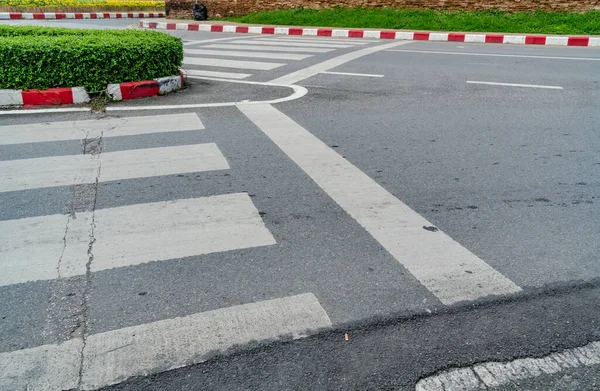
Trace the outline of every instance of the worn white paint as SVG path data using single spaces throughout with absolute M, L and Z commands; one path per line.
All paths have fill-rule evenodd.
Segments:
M 21 105 L 23 104 L 23 100 L 21 90 L 14 90 L 0 89 L 0 106 Z
M 281 63 L 259 62 L 235 60 L 212 58 L 206 58 L 184 57 L 183 63 L 187 65 L 197 65 L 230 68 L 260 70 L 271 70 L 286 65 Z
M 567 350 L 549 355 L 542 358 L 527 358 L 519 359 L 509 362 L 488 362 L 469 367 L 449 370 L 421 380 L 416 385 L 416 391 L 485 391 L 492 388 L 510 385 L 518 385 L 520 381 L 535 378 L 542 375 L 552 375 L 571 369 L 600 364 L 600 342 L 596 341 L 582 347 Z
M 113 117 L 89 120 L 38 123 L 0 126 L 0 145 L 31 143 L 70 140 L 80 140 L 88 138 L 128 136 L 155 133 L 198 130 L 205 129 L 203 124 L 195 113 L 184 113 L 180 114 L 155 115 L 123 118 Z
M 85 347 L 82 385 L 82 389 L 94 389 L 120 382 L 130 377 L 156 373 L 204 361 L 215 352 L 221 352 L 233 347 L 255 341 L 273 340 L 286 335 L 300 338 L 318 330 L 331 327 L 331 321 L 314 295 L 309 293 L 300 295 L 223 308 L 212 311 L 107 332 L 90 336 Z
M 70 155 L 16 160 L 0 161 L 0 192 L 15 191 L 46 187 L 65 186 L 90 183 L 155 176 L 228 169 L 227 161 L 214 143 L 120 151 L 104 153 L 97 155 Z
M 321 37 L 309 38 L 300 38 L 295 36 L 291 36 L 286 38 L 279 37 L 275 38 L 260 38 L 256 40 L 263 41 L 267 40 L 270 42 L 280 42 L 283 44 L 290 42 L 313 43 L 340 44 L 347 45 L 366 45 L 370 42 L 359 41 L 350 39 L 329 39 Z
M 189 69 L 185 71 L 186 76 L 194 78 L 194 77 L 198 77 L 202 78 L 207 77 L 220 78 L 239 79 L 243 79 L 252 76 L 252 74 L 239 73 L 231 72 L 225 72 L 209 71 Z
M 313 56 L 309 54 L 286 53 L 247 51 L 232 51 L 222 50 L 200 49 L 186 49 L 183 54 L 190 55 L 203 55 L 214 56 L 212 55 L 221 56 L 259 58 L 279 60 L 302 60 Z
M 563 87 L 558 86 L 538 85 L 525 84 L 507 83 L 496 82 L 476 81 L 467 81 L 467 84 L 486 85 L 497 86 L 512 87 L 527 88 L 548 89 L 552 89 L 563 90 Z
M 250 45 L 271 46 L 279 46 L 283 45 L 293 47 L 320 48 L 328 48 L 333 49 L 348 48 L 352 47 L 352 45 L 340 43 L 339 44 L 327 43 L 322 43 L 316 42 L 314 43 L 296 42 L 290 39 L 286 40 L 286 42 L 276 41 L 270 41 L 270 39 L 254 39 L 250 40 L 242 40 L 235 42 L 238 44 Z
M 472 300 L 491 295 L 501 295 L 519 292 L 520 288 L 468 250 L 441 231 L 432 232 L 423 228 L 432 224 L 398 199 L 304 128 L 269 104 L 256 105 L 238 105 L 239 109 L 301 168 L 334 200 L 385 248 L 396 259 L 444 304 L 452 304 L 467 300 Z
M 96 226 L 94 232 L 95 241 L 93 247 L 94 261 L 91 265 L 91 270 L 96 271 L 156 261 L 166 260 L 224 251 L 276 244 L 275 240 L 264 224 L 247 193 L 237 193 L 217 196 L 133 205 L 95 211 L 95 220 Z
M 324 53 L 333 51 L 335 49 L 299 47 L 277 46 L 255 46 L 241 45 L 238 40 L 236 43 L 218 44 L 213 44 L 204 46 L 207 48 L 220 49 L 228 49 L 250 51 L 254 50 L 259 51 L 284 52 L 307 53 Z
M 81 390 L 93 390 L 120 382 L 130 377 L 149 375 L 205 361 L 213 354 L 255 341 L 260 342 L 270 341 L 289 336 L 300 338 L 319 330 L 331 328 L 332 322 L 312 292 L 298 295 L 233 306 L 195 314 L 89 335 L 84 346 L 82 338 L 76 338 L 60 344 L 47 345 L 10 352 L 0 353 L 0 390 L 13 390 L 49 391 L 75 389 L 79 383 L 81 370 Z M 80 361 L 83 351 L 83 367 Z
M 356 73 L 340 72 L 324 71 L 323 74 L 337 75 L 344 76 L 348 76 L 367 77 L 381 78 L 385 75 L 371 74 Z

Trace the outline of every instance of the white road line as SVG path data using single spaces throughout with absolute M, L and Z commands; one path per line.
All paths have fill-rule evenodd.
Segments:
M 305 53 L 324 53 L 333 51 L 336 49 L 316 48 L 302 48 L 283 46 L 271 46 L 265 47 L 251 46 L 236 44 L 213 44 L 205 46 L 206 48 L 223 49 L 229 49 L 240 50 L 253 51 L 251 50 L 260 51 L 286 52 Z
M 563 87 L 558 86 L 538 85 L 525 84 L 505 83 L 494 82 L 476 81 L 467 81 L 467 84 L 487 85 L 498 86 L 514 87 L 527 88 L 550 89 L 554 89 L 563 90 Z
M 242 57 L 261 58 L 272 59 L 295 60 L 302 60 L 313 56 L 309 54 L 283 53 L 255 52 L 241 51 L 209 50 L 211 49 L 186 49 L 183 54 L 190 55 L 208 55 L 223 56 Z
M 76 389 L 78 385 L 79 371 L 81 364 L 81 352 L 83 348 L 83 341 L 79 337 L 56 345 L 47 345 L 10 352 L 0 353 L 0 390 L 23 390 L 48 391 Z
M 570 349 L 541 358 L 525 358 L 503 363 L 497 362 L 491 362 L 480 364 L 470 367 L 449 370 L 421 380 L 416 384 L 416 391 L 477 391 L 486 390 L 511 384 L 516 385 L 524 380 L 534 378 L 543 375 L 553 375 L 567 370 L 600 364 L 600 342 L 596 341 L 579 348 Z
M 215 39 L 199 40 L 192 40 L 184 41 L 183 45 L 186 46 L 197 45 L 215 42 L 227 41 L 231 41 L 243 39 L 246 39 L 246 37 L 230 37 L 228 38 L 219 38 Z
M 97 155 L 72 155 L 16 160 L 0 161 L 0 192 L 15 191 L 46 187 L 65 186 L 116 180 L 207 171 L 229 169 L 228 163 L 215 144 L 202 144 L 132 150 L 104 153 Z
M 337 75 L 346 76 L 351 76 L 366 77 L 383 78 L 384 76 L 385 75 L 372 74 L 352 73 L 342 72 L 338 72 L 324 71 L 323 74 Z
M 226 72 L 206 71 L 190 69 L 186 69 L 185 72 L 186 76 L 194 78 L 195 76 L 200 77 L 211 77 L 220 78 L 239 79 L 243 79 L 252 76 L 252 74 Z
M 310 49 L 313 48 L 330 48 L 335 49 L 348 48 L 353 47 L 353 45 L 343 44 L 335 44 L 315 43 L 289 42 L 291 41 L 281 42 L 271 42 L 264 40 L 241 40 L 236 42 L 236 44 L 270 46 L 280 46 L 282 45 L 294 47 L 305 47 Z
M 368 47 L 353 51 L 308 67 L 278 78 L 271 81 L 271 83 L 284 84 L 294 84 L 317 74 L 324 72 L 348 62 L 370 54 L 396 47 L 398 46 L 410 44 L 410 41 L 404 41 L 402 42 L 394 42 L 387 44 Z
M 245 248 L 276 244 L 275 240 L 264 224 L 247 193 L 240 193 L 192 199 L 126 206 L 95 211 L 95 240 L 93 247 L 94 260 L 91 265 L 92 271 L 96 271 L 139 264 L 154 261 L 165 260 Z M 141 249 L 139 243 L 145 244 Z
M 238 105 L 239 109 L 303 170 L 334 200 L 443 303 L 447 305 L 467 300 L 472 300 L 491 295 L 503 295 L 520 291 L 519 287 L 444 233 L 423 229 L 433 225 L 395 197 L 308 131 L 269 104 L 256 105 Z
M 134 205 L 77 213 L 72 217 L 61 215 L 42 216 L 13 220 L 0 221 L 0 267 L 3 272 L 0 276 L 0 286 L 42 280 L 71 277 L 85 274 L 92 221 L 94 221 L 94 234 L 92 271 L 96 271 L 212 253 L 275 244 L 275 240 L 263 222 L 247 193 L 234 194 Z
M 213 58 L 202 58 L 184 57 L 183 64 L 190 65 L 199 65 L 216 67 L 220 67 L 241 69 L 264 70 L 271 70 L 286 65 L 281 63 L 258 62 L 248 61 L 243 61 L 223 59 Z
M 182 114 L 175 114 L 117 118 L 117 117 L 86 120 L 27 124 L 0 126 L 0 145 L 72 140 L 81 140 L 86 138 L 128 136 L 154 133 L 199 130 L 205 129 L 203 124 L 195 113 L 184 113 Z
M 262 342 L 275 340 L 290 335 L 299 338 L 323 329 L 331 328 L 332 322 L 314 294 L 306 293 L 298 295 L 229 307 L 91 335 L 86 340 L 85 349 L 81 339 L 77 338 L 58 345 L 48 345 L 0 354 L 0 389 L 7 390 L 27 389 L 42 390 L 75 389 L 78 382 L 80 368 L 82 376 L 81 389 L 92 390 L 121 382 L 131 377 L 153 374 L 205 361 L 215 352 L 225 352 L 229 349 L 256 341 Z M 83 350 L 83 366 L 79 365 Z
M 338 44 L 347 45 L 366 45 L 371 42 L 349 40 L 346 38 L 334 39 L 312 38 L 302 38 L 290 37 L 288 38 L 262 38 L 256 39 L 257 41 L 280 42 L 285 43 L 290 42 L 313 43 Z
M 479 56 L 500 57 L 519 58 L 542 59 L 565 60 L 597 61 L 600 61 L 600 58 L 569 57 L 547 56 L 524 55 L 502 54 L 475 53 L 463 52 L 432 51 L 418 50 L 405 50 L 399 49 L 395 50 L 391 49 L 387 52 L 395 52 L 418 53 L 429 54 L 452 55 Z

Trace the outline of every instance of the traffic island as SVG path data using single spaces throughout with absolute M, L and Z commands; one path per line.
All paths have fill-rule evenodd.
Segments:
M 91 30 L 42 27 L 0 26 L 0 106 L 71 104 L 88 102 L 91 96 L 110 94 L 111 100 L 124 100 L 168 93 L 184 87 L 184 81 L 179 69 L 183 60 L 183 45 L 181 39 L 157 32 L 134 30 Z M 119 85 L 119 94 L 115 94 L 115 85 Z

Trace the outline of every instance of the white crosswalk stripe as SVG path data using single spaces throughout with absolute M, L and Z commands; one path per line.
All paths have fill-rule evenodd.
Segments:
M 232 72 L 231 69 L 236 69 L 253 71 L 260 70 L 271 70 L 288 64 L 280 61 L 300 61 L 322 53 L 326 53 L 337 50 L 351 48 L 369 44 L 369 42 L 360 42 L 348 40 L 318 39 L 311 39 L 291 37 L 270 37 L 248 38 L 244 37 L 231 41 L 211 43 L 215 40 L 206 40 L 207 45 L 202 45 L 201 41 L 195 41 L 193 49 L 186 49 L 184 60 L 187 75 L 193 78 L 214 77 L 218 78 L 243 79 L 250 77 L 253 73 L 243 72 Z M 276 60 L 276 62 L 254 61 L 247 59 Z
M 85 346 L 82 338 L 74 338 L 60 344 L 46 345 L 12 352 L 0 353 L 0 390 L 51 390 L 74 389 L 79 384 L 81 370 L 81 390 L 92 390 L 120 382 L 130 377 L 157 373 L 205 361 L 213 351 L 224 351 L 238 345 L 256 341 L 274 340 L 290 334 L 297 338 L 318 330 L 332 327 L 331 321 L 314 294 L 307 293 L 299 295 L 229 307 L 90 335 L 86 339 Z

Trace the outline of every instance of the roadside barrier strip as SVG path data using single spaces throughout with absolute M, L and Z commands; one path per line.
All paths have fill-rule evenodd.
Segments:
M 0 12 L 0 20 L 8 20 L 31 19 L 39 20 L 48 19 L 121 19 L 134 18 L 156 18 L 165 16 L 165 12 L 103 12 L 81 13 L 49 12 L 26 13 L 16 12 Z
M 56 88 L 44 90 L 0 90 L 0 106 L 19 106 L 23 105 L 27 106 L 38 105 L 61 105 L 86 103 L 90 101 L 90 97 L 83 87 L 74 87 L 70 88 Z M 107 92 L 114 101 L 129 100 L 152 96 L 160 95 L 179 90 L 184 87 L 184 76 L 182 72 L 180 75 L 170 76 L 151 80 L 136 82 L 129 82 L 117 84 L 109 84 L 107 88 Z
M 387 39 L 447 42 L 486 43 L 540 45 L 571 46 L 589 46 L 600 47 L 600 37 L 576 36 L 517 35 L 493 34 L 455 33 L 428 32 L 390 31 L 352 29 L 276 27 L 208 24 L 172 22 L 154 22 L 142 20 L 139 25 L 144 28 L 157 29 L 214 32 L 259 34 L 276 35 L 311 36 L 354 38 Z

